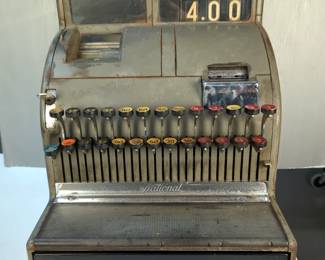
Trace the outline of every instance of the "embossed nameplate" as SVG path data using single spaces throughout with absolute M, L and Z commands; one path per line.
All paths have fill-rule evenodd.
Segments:
M 97 203 L 101 202 L 134 203 L 150 203 L 175 202 L 179 203 L 188 202 L 213 202 L 217 201 L 228 202 L 242 202 L 269 201 L 268 194 L 267 184 L 262 182 L 251 183 L 251 182 L 226 183 L 217 183 L 213 184 L 209 183 L 133 183 L 116 184 L 108 183 L 98 183 L 78 184 L 74 183 L 56 184 L 57 192 L 56 203 Z

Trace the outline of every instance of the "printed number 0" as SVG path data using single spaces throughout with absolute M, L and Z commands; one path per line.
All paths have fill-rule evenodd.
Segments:
M 232 0 L 229 5 L 229 19 L 232 21 L 236 21 L 240 20 L 241 14 L 241 1 L 239 0 Z
M 240 20 L 241 14 L 241 0 L 231 0 L 230 4 L 229 5 L 229 20 L 233 21 L 237 21 Z M 220 19 L 220 5 L 219 1 L 214 0 L 209 3 L 208 10 L 208 17 L 209 21 L 216 21 Z M 198 20 L 198 1 L 193 1 L 193 2 L 186 16 L 187 19 L 190 19 L 195 22 Z
M 209 3 L 208 12 L 208 17 L 209 21 L 218 21 L 220 18 L 220 3 L 217 1 L 212 1 Z M 215 11 L 213 14 L 213 9 L 215 9 Z

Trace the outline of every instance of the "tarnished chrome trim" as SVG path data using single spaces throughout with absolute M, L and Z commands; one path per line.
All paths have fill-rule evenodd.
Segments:
M 77 184 L 73 183 L 61 184 L 57 184 L 57 195 L 55 201 L 57 203 L 89 203 L 93 202 L 112 203 L 167 203 L 220 202 L 269 202 L 267 184 L 262 182 L 250 183 L 239 183 L 234 182 L 232 183 L 199 184 L 191 183 L 186 183 L 182 184 L 176 183 L 129 183 L 121 184 L 99 183 Z
M 48 52 L 44 68 L 43 73 L 41 88 L 41 93 L 45 93 L 50 83 L 51 76 L 52 72 L 52 67 L 54 55 L 58 44 L 59 40 L 63 33 L 62 29 L 56 35 L 52 41 L 50 48 Z M 54 119 L 52 119 L 48 116 L 49 114 L 49 110 L 55 107 L 55 105 L 47 106 L 44 99 L 40 99 L 40 121 L 42 133 L 43 133 L 48 129 L 54 126 Z
M 256 16 L 256 22 L 261 23 L 262 23 L 263 16 L 264 0 L 259 0 L 257 1 Z

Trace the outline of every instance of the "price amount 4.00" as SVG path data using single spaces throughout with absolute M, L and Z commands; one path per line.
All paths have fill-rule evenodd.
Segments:
M 212 0 L 214 1 L 209 1 L 207 8 L 207 17 L 208 21 L 214 22 L 220 20 L 221 12 L 221 6 L 220 1 L 222 0 Z M 229 0 L 228 13 L 228 17 L 230 21 L 239 21 L 241 17 L 241 0 L 231 0 L 230 2 Z M 186 19 L 196 22 L 200 20 L 198 15 L 200 6 L 198 1 L 193 1 L 188 10 L 186 13 Z M 201 20 L 205 20 L 205 17 L 202 17 Z

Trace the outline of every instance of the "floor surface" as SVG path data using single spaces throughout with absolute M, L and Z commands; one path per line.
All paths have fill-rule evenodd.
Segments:
M 0 195 L 0 260 L 27 260 L 26 245 L 27 240 L 47 203 L 48 199 L 48 191 L 46 173 L 45 169 L 33 168 L 4 168 L 3 155 L 0 153 L 0 185 L 1 183 Z

